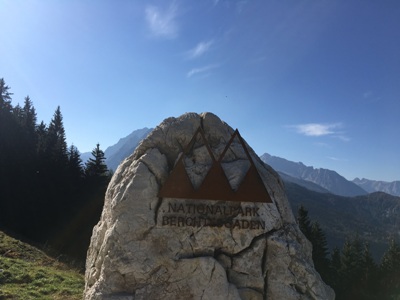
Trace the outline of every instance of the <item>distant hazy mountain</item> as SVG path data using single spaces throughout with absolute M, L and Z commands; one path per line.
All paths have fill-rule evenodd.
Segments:
M 356 235 L 368 243 L 375 258 L 380 259 L 383 253 L 387 248 L 388 242 L 391 238 L 395 238 L 399 239 L 400 217 L 400 197 L 396 197 L 382 192 L 377 192 L 366 195 L 354 197 L 345 197 L 327 193 L 318 193 L 293 183 L 285 181 L 285 190 L 294 213 L 296 216 L 299 205 L 303 205 L 309 212 L 309 216 L 312 221 L 318 221 L 327 236 L 328 243 L 330 248 L 337 247 L 341 248 L 346 238 L 350 238 Z
M 114 145 L 107 148 L 104 152 L 106 159 L 106 163 L 108 168 L 115 171 L 119 164 L 127 157 L 134 152 L 135 149 L 140 142 L 142 140 L 149 134 L 152 129 L 146 128 L 133 131 L 132 133 L 125 137 L 120 139 L 117 144 Z
M 80 157 L 83 163 L 84 164 L 85 164 L 87 160 L 91 157 L 92 157 L 92 156 L 91 152 L 83 152 L 85 153 L 80 153 Z
M 142 128 L 144 129 L 139 129 L 134 131 L 126 137 L 120 139 L 117 143 L 113 145 L 108 147 L 104 152 L 106 159 L 106 163 L 109 169 L 115 171 L 119 164 L 127 157 L 132 154 L 139 143 L 149 134 L 152 129 L 146 128 Z M 85 164 L 88 159 L 92 156 L 91 152 L 85 152 L 80 154 L 83 163 Z
M 307 166 L 300 162 L 294 162 L 278 157 L 272 156 L 266 153 L 259 157 L 266 163 L 279 172 L 284 173 L 292 177 L 314 183 L 334 194 L 344 196 L 355 196 L 368 194 L 367 192 L 356 184 L 347 180 L 336 172 L 331 170 L 319 168 L 315 169 L 313 167 Z M 297 183 L 308 188 L 310 188 L 299 182 Z
M 396 196 L 400 196 L 400 181 L 387 182 L 383 181 L 379 181 L 369 180 L 364 178 L 362 179 L 357 178 L 353 180 L 353 182 L 368 192 L 372 193 L 373 192 L 380 191 Z
M 278 171 L 277 171 L 280 176 L 284 182 L 288 182 L 297 184 L 310 190 L 313 191 L 321 193 L 331 193 L 331 192 L 317 184 L 314 183 L 310 181 L 305 180 L 298 178 L 293 177 L 282 172 Z

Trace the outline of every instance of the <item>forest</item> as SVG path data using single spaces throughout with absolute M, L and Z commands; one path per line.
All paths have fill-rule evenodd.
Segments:
M 98 222 L 103 207 L 104 195 L 112 174 L 106 167 L 104 154 L 99 144 L 95 145 L 90 159 L 84 164 L 76 146 L 67 144 L 61 109 L 57 107 L 49 123 L 38 122 L 35 108 L 31 99 L 26 95 L 22 106 L 12 104 L 12 92 L 3 79 L 0 79 L 0 229 L 13 235 L 51 249 L 57 257 L 71 259 L 83 268 L 93 226 Z M 400 247 L 393 238 L 380 262 L 375 262 L 370 253 L 368 245 L 357 237 L 347 240 L 341 249 L 335 248 L 330 254 L 325 235 L 317 222 L 313 222 L 309 219 L 307 209 L 302 206 L 297 210 L 297 219 L 300 229 L 312 244 L 313 248 L 312 255 L 315 267 L 325 282 L 335 290 L 336 299 L 400 299 Z
M 318 222 L 309 220 L 307 209 L 300 205 L 297 212 L 297 221 L 300 229 L 311 243 L 313 248 L 312 256 L 315 267 L 324 281 L 335 290 L 336 295 L 336 299 L 342 300 L 361 299 L 359 300 L 400 299 L 400 246 L 392 239 L 379 264 L 375 262 L 370 252 L 368 243 L 366 243 L 356 235 L 352 238 L 347 239 L 341 249 L 335 247 L 330 254 L 326 237 Z
M 104 196 L 111 174 L 105 163 L 104 153 L 97 143 L 92 152 L 92 156 L 87 163 L 83 164 L 77 147 L 73 145 L 68 146 L 60 107 L 56 108 L 53 117 L 48 124 L 38 122 L 35 108 L 30 97 L 26 96 L 22 105 L 12 105 L 12 91 L 3 78 L 0 81 L 0 228 L 6 231 L 52 249 L 74 260 L 83 265 L 93 226 L 98 222 L 102 209 Z

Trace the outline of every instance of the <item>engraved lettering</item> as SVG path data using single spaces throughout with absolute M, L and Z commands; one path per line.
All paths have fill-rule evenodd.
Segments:
M 198 206 L 197 207 L 197 212 L 200 214 L 205 214 L 205 206 L 204 205 L 200 205 Z
M 163 227 L 164 226 L 169 224 L 169 218 L 167 216 L 163 216 L 162 223 Z
M 251 216 L 252 208 L 250 207 L 246 207 L 245 210 L 245 215 L 247 216 Z
M 193 213 L 194 213 L 194 205 L 192 204 L 186 204 L 186 205 L 188 208 L 188 213 L 192 214 Z M 193 211 L 192 210 L 193 207 Z
M 258 213 L 259 207 L 254 207 L 252 208 L 253 210 L 253 215 L 251 216 L 260 216 Z
M 161 217 L 161 226 L 180 227 L 224 227 L 229 229 L 242 230 L 265 230 L 265 222 L 260 219 L 259 207 L 247 206 L 234 206 L 227 204 L 219 204 L 211 205 L 188 203 L 168 203 L 168 208 L 164 216 Z
M 178 209 L 177 212 L 180 212 L 185 213 L 185 210 L 183 204 L 180 204 Z
M 241 227 L 243 229 L 247 229 L 251 226 L 250 225 L 249 221 L 245 220 L 241 220 L 241 224 L 242 222 Z
M 222 215 L 222 211 L 220 206 L 217 206 L 215 212 L 216 215 L 217 213 L 221 215 Z
M 176 203 L 174 203 L 174 204 L 168 203 L 168 212 L 171 212 L 171 208 L 173 212 L 176 212 Z

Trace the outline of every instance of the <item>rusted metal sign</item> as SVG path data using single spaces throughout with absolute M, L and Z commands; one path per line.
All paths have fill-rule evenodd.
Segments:
M 217 160 L 214 155 L 205 137 L 203 129 L 200 126 L 178 160 L 165 183 L 160 190 L 158 196 L 164 198 L 177 198 L 192 199 L 215 200 L 246 202 L 259 202 L 272 203 L 271 197 L 266 189 L 248 150 L 238 130 L 235 130 L 225 148 Z M 221 164 L 228 150 L 230 149 L 235 138 L 239 139 L 239 143 L 243 149 L 250 165 L 249 169 L 236 190 L 232 188 Z M 199 137 L 203 144 L 207 150 L 212 162 L 211 166 L 201 184 L 198 188 L 194 187 L 187 173 L 184 161 L 185 155 L 189 155 Z

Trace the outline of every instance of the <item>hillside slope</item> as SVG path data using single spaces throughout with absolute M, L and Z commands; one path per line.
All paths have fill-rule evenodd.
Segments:
M 81 299 L 84 286 L 84 280 L 83 275 L 50 257 L 36 248 L 13 238 L 0 231 L 0 299 L 19 299 L 23 300 L 38 299 L 48 300 L 53 299 Z
M 324 231 L 325 231 L 330 248 L 337 246 L 341 248 L 346 238 L 351 238 L 357 235 L 369 244 L 374 257 L 379 260 L 384 252 L 387 248 L 388 243 L 391 238 L 399 238 L 398 232 L 400 227 L 400 197 L 396 197 L 385 193 L 379 192 L 361 196 L 353 197 L 345 197 L 332 194 L 314 192 L 291 182 L 285 182 L 285 190 L 295 215 L 299 206 L 303 205 L 309 212 L 310 219 L 314 221 L 318 221 Z

